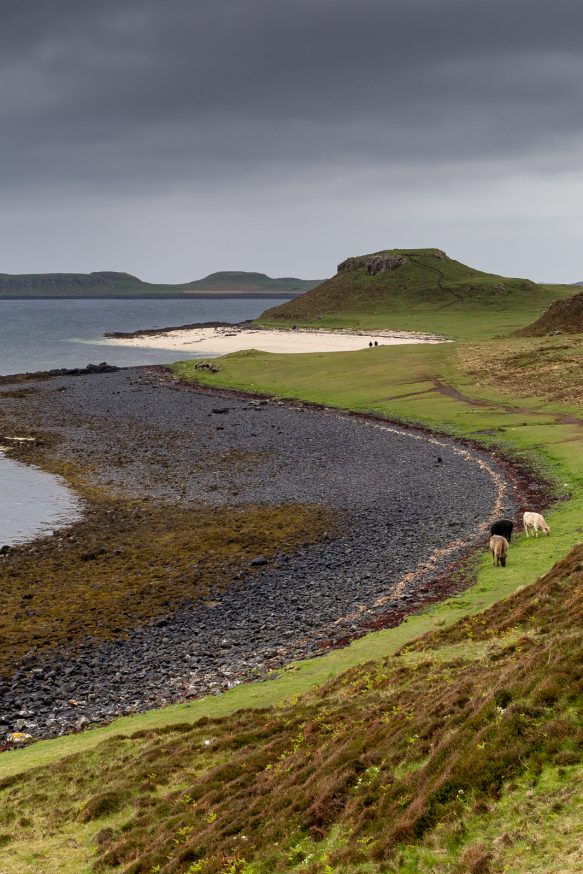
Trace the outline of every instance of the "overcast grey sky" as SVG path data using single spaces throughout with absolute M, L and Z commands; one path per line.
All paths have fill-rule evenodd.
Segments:
M 583 3 L 573 0 L 316 0 L 103 0 L 93 4 L 72 0 L 0 0 L 0 273 L 125 269 L 149 280 L 186 281 L 219 269 L 260 269 L 273 275 L 328 276 L 344 257 L 385 248 L 439 246 L 455 258 L 490 271 L 549 281 L 583 281 L 582 215 L 583 211 Z

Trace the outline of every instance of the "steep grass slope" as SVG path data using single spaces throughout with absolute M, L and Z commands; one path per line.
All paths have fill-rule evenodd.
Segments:
M 391 657 L 361 665 L 287 706 L 265 711 L 241 711 L 229 717 L 114 738 L 87 755 L 72 757 L 51 768 L 0 782 L 0 860 L 5 874 L 48 870 L 63 871 L 184 872 L 210 874 L 272 874 L 276 872 L 421 872 L 556 871 L 558 849 L 563 873 L 579 870 L 581 830 L 576 821 L 558 830 L 559 815 L 582 810 L 578 781 L 583 773 L 583 647 L 579 631 L 583 620 L 583 546 L 577 547 L 543 579 L 483 613 L 426 636 Z M 533 857 L 533 834 L 500 812 L 528 802 L 528 823 L 536 823 L 539 852 Z M 523 867 L 524 852 L 536 859 L 536 867 Z
M 508 278 L 481 272 L 452 259 L 439 249 L 400 250 L 396 249 L 348 259 L 340 264 L 336 275 L 297 299 L 266 311 L 258 320 L 261 324 L 287 326 L 296 324 L 337 328 L 384 328 L 429 331 L 456 337 L 479 337 L 510 331 L 533 320 L 556 298 L 564 298 L 573 294 L 573 286 L 539 285 L 527 279 Z

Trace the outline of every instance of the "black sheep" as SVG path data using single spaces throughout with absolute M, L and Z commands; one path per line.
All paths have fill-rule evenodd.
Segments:
M 490 530 L 491 535 L 499 535 L 505 538 L 509 542 L 511 542 L 511 538 L 513 527 L 513 521 L 506 519 L 499 519 L 492 524 Z

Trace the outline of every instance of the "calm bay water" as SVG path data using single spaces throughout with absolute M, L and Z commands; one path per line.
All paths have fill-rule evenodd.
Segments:
M 97 345 L 103 338 L 104 331 L 125 331 L 209 321 L 237 322 L 256 317 L 266 308 L 281 303 L 283 299 L 251 298 L 241 299 L 209 298 L 181 300 L 0 300 L 0 375 L 64 368 L 82 367 L 105 360 L 110 364 L 125 366 L 159 363 L 198 356 L 165 351 Z M 0 451 L 0 546 L 28 540 L 74 521 L 80 514 L 75 497 L 58 478 L 12 460 Z
M 59 478 L 34 468 L 12 460 L 0 452 L 0 545 L 22 542 L 50 532 L 59 527 L 72 522 L 80 516 L 80 508 L 74 495 Z
M 85 300 L 0 300 L 0 375 L 51 369 L 80 367 L 105 360 L 110 364 L 121 366 L 159 363 L 198 356 L 192 353 L 176 353 L 167 351 L 90 345 L 103 339 L 103 333 L 111 331 L 128 331 L 209 321 L 237 322 L 254 318 L 267 308 L 283 302 L 283 299 L 253 298 L 237 299 L 210 298 L 181 300 L 107 299 Z

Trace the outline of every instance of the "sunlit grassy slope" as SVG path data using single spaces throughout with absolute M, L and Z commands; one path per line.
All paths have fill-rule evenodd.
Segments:
M 357 266 L 339 273 L 298 298 L 266 311 L 258 321 L 265 325 L 289 326 L 293 324 L 335 328 L 384 328 L 432 332 L 459 338 L 480 338 L 502 333 L 524 326 L 538 317 L 553 300 L 571 296 L 575 289 L 571 286 L 537 284 L 527 279 L 504 277 L 479 271 L 443 255 L 440 250 L 420 249 L 416 250 L 387 250 L 386 254 L 404 257 L 404 264 L 370 276 L 365 266 Z M 363 256 L 355 260 L 356 264 L 366 264 L 365 259 L 375 256 Z

